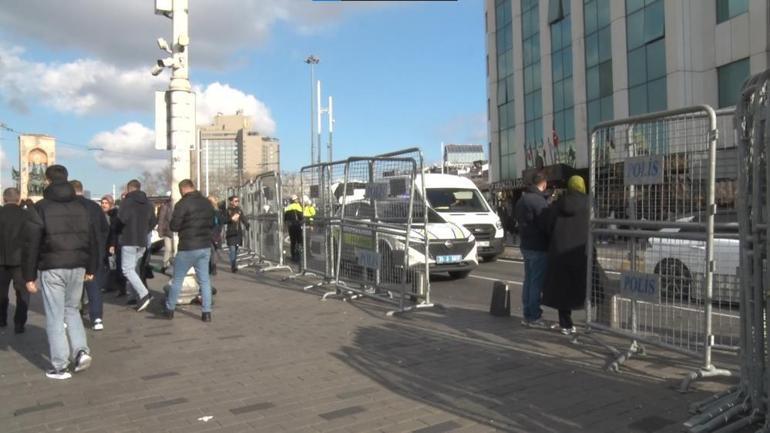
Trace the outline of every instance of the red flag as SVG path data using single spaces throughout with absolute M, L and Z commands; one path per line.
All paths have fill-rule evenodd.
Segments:
M 559 137 L 555 128 L 553 128 L 552 133 L 552 138 L 553 144 L 555 149 L 558 149 L 559 143 Z

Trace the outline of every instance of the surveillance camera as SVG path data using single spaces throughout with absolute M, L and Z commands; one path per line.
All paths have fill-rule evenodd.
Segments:
M 180 46 L 184 47 L 190 44 L 189 35 L 186 34 L 188 33 L 183 33 L 179 35 L 177 42 Z
M 151 74 L 154 76 L 156 76 L 160 74 L 164 69 L 163 65 L 157 64 L 151 69 Z
M 170 54 L 172 53 L 172 51 L 168 44 L 168 43 L 163 37 L 157 39 L 158 48 Z

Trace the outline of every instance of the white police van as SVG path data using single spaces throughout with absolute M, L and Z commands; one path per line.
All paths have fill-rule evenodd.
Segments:
M 428 203 L 432 209 L 439 213 L 442 218 L 448 222 L 464 227 L 475 237 L 478 256 L 485 261 L 494 261 L 503 251 L 504 232 L 500 218 L 492 209 L 474 183 L 466 177 L 444 174 L 424 174 L 425 189 Z M 418 188 L 422 179 L 417 176 Z

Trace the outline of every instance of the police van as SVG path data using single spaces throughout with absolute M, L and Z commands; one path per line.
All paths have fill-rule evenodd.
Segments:
M 500 218 L 492 209 L 474 183 L 466 177 L 446 174 L 424 174 L 425 190 L 429 206 L 434 210 L 446 221 L 464 227 L 475 237 L 478 256 L 489 262 L 494 261 L 503 251 L 504 232 Z M 420 187 L 421 177 L 417 176 L 418 187 Z

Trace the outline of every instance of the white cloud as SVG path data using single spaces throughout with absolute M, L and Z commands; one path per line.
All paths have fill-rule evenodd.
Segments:
M 155 39 L 161 36 L 170 38 L 171 22 L 166 17 L 153 15 L 153 1 L 128 0 L 124 1 L 82 0 L 55 1 L 45 0 L 25 0 L 21 1 L 5 1 L 0 9 L 0 27 L 10 33 L 32 39 L 54 48 L 58 51 L 70 49 L 79 50 L 111 63 L 121 65 L 151 64 L 161 53 L 154 44 Z M 263 44 L 270 36 L 273 26 L 279 22 L 287 22 L 301 33 L 316 32 L 335 24 L 356 11 L 380 8 L 384 5 L 366 2 L 346 3 L 313 2 L 306 0 L 198 0 L 190 2 L 191 59 L 195 65 L 221 69 L 240 51 Z
M 226 115 L 235 114 L 237 110 L 242 110 L 244 115 L 251 117 L 253 121 L 252 128 L 264 135 L 271 135 L 275 133 L 276 125 L 267 106 L 252 95 L 233 88 L 226 84 L 216 82 L 209 85 L 204 89 L 198 86 L 194 89 L 196 93 L 197 123 L 200 125 L 209 124 L 218 112 Z
M 152 92 L 165 86 L 167 80 L 160 77 L 152 77 L 147 70 L 136 69 L 122 70 L 115 66 L 97 60 L 81 59 L 67 63 L 45 63 L 28 61 L 22 57 L 25 53 L 21 47 L 7 48 L 0 45 L 0 97 L 6 103 L 19 111 L 28 111 L 30 103 L 41 102 L 61 112 L 72 112 L 78 114 L 127 110 L 146 110 L 152 107 Z
M 169 162 L 169 152 L 154 150 L 155 136 L 154 131 L 136 122 L 129 122 L 112 131 L 103 132 L 96 134 L 90 143 L 92 148 L 104 149 L 97 152 L 95 156 L 96 162 L 107 168 L 117 170 L 135 170 L 139 168 L 154 171 L 166 167 Z
M 447 143 L 452 143 L 487 144 L 487 120 L 486 113 L 469 114 L 459 115 L 438 126 L 437 131 L 438 138 Z

